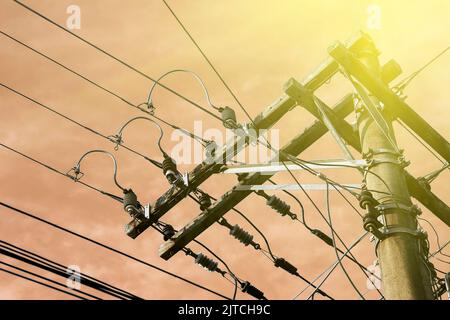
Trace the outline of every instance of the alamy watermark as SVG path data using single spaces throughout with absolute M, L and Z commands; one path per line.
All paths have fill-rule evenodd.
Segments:
M 368 16 L 367 18 L 366 25 L 369 30 L 380 30 L 381 28 L 381 9 L 379 5 L 375 4 L 370 4 L 367 8 L 367 12 Z
M 66 27 L 70 30 L 81 29 L 81 8 L 77 5 L 72 5 L 74 4 L 67 6 L 66 13 L 69 15 L 66 21 Z
M 71 265 L 67 267 L 66 272 L 68 275 L 66 282 L 66 286 L 71 289 L 81 290 L 81 270 L 79 266 L 77 265 Z

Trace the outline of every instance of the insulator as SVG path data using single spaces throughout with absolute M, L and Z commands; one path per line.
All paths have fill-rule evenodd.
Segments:
M 172 225 L 166 225 L 165 227 L 164 225 L 163 231 L 162 229 L 163 237 L 164 241 L 166 241 L 172 238 L 175 233 L 175 231 Z
M 141 206 L 137 199 L 137 197 L 135 193 L 130 189 L 128 190 L 124 190 L 123 204 L 124 210 L 132 216 L 134 216 L 138 214 L 139 213 L 139 209 Z
M 162 161 L 162 166 L 163 172 L 166 177 L 170 183 L 174 183 L 177 178 L 177 174 L 178 172 L 176 164 L 173 159 L 167 156 L 165 156 L 163 162 Z
M 212 272 L 216 271 L 218 266 L 218 263 L 201 253 L 199 253 L 196 258 L 195 261 L 196 264 L 198 264 L 208 270 Z
M 249 174 L 247 173 L 241 173 L 237 175 L 237 178 L 239 182 L 240 182 L 249 176 Z
M 366 190 L 363 190 L 359 196 L 359 204 L 362 209 L 368 209 L 377 205 L 378 204 L 376 200 L 375 200 L 370 192 Z
M 199 198 L 200 206 L 200 210 L 204 211 L 205 210 L 210 207 L 212 203 L 211 204 L 211 199 L 209 195 L 202 193 L 200 197 Z
M 246 246 L 247 246 L 253 242 L 253 236 L 237 225 L 234 225 L 230 231 L 230 235 L 231 235 L 237 239 Z
M 268 206 L 269 206 L 278 212 L 283 216 L 288 215 L 290 215 L 290 206 L 279 198 L 273 195 L 272 195 L 266 202 Z
M 292 274 L 297 275 L 297 268 L 293 265 L 284 259 L 282 258 L 277 258 L 274 263 L 275 266 L 283 269 L 289 273 Z
M 225 128 L 231 129 L 236 128 L 237 124 L 235 111 L 231 108 L 229 107 L 225 107 L 221 109 L 221 111 L 222 121 Z
M 265 297 L 263 292 L 251 284 L 251 283 L 247 281 L 242 284 L 242 292 L 246 293 L 250 295 L 259 300 L 267 300 L 267 298 Z
M 320 230 L 316 229 L 311 229 L 310 232 L 322 240 L 327 244 L 332 247 L 334 246 L 333 240 L 330 237 Z

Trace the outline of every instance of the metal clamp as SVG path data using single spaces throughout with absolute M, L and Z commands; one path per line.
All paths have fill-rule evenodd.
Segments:
M 389 163 L 393 164 L 398 165 L 403 168 L 407 167 L 411 163 L 406 160 L 403 154 L 404 150 L 400 150 L 397 152 L 391 149 L 380 148 L 378 149 L 369 149 L 369 151 L 363 154 L 363 158 L 370 161 L 370 166 L 374 166 L 381 163 Z M 384 157 L 377 157 L 377 159 L 373 159 L 375 155 L 384 155 Z
M 419 215 L 422 213 L 421 209 L 416 205 L 407 205 L 400 202 L 390 202 L 388 203 L 382 203 L 378 205 L 375 208 L 381 213 L 379 214 L 383 214 L 386 212 L 385 211 L 394 209 L 399 210 L 403 212 L 408 214 Z

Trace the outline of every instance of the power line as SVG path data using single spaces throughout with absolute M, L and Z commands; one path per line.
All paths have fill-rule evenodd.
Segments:
M 335 236 L 341 243 L 343 245 L 344 249 L 348 250 L 348 248 L 342 239 L 335 230 L 332 225 L 327 219 L 313 199 L 309 195 L 292 172 L 288 167 L 284 161 L 282 162 L 289 173 L 294 180 L 299 186 L 302 191 L 320 215 L 330 228 L 332 233 L 333 247 L 336 253 L 338 251 L 343 252 L 336 246 Z M 325 177 L 321 174 L 305 166 L 297 159 L 294 156 L 292 161 L 302 167 L 310 173 L 320 177 L 325 178 L 325 182 L 327 183 L 327 189 L 330 183 L 354 210 L 361 216 L 359 212 L 343 194 L 339 190 L 331 180 Z M 367 269 L 361 265 L 356 259 L 350 251 L 349 253 L 350 257 L 354 260 L 360 269 L 369 280 L 373 283 L 371 279 L 365 271 Z M 378 293 L 383 296 L 379 289 L 377 288 Z
M 63 284 L 46 277 L 42 276 L 38 274 L 21 268 L 8 263 L 7 263 L 0 261 L 0 264 L 7 266 L 11 268 L 33 276 L 50 282 L 58 286 L 66 288 L 67 287 Z M 70 288 L 73 290 L 77 292 L 85 295 L 89 297 L 93 298 L 97 300 L 102 300 L 102 299 L 98 297 L 88 293 L 75 288 Z
M 266 256 L 273 262 L 277 262 L 278 258 L 274 255 L 271 249 L 269 242 L 267 238 L 264 234 L 246 215 L 241 211 L 234 207 L 231 209 L 237 213 L 249 223 L 260 235 L 263 239 L 267 246 L 270 257 Z M 310 281 L 297 272 L 293 273 L 290 274 L 292 274 L 299 278 L 306 283 L 311 285 L 311 286 L 315 287 Z M 323 295 L 333 300 L 333 298 L 325 292 L 321 290 L 318 291 Z M 190 197 L 199 204 L 199 201 L 193 197 L 191 195 Z M 209 197 L 215 201 L 217 200 L 217 199 L 208 194 Z M 203 190 L 201 192 L 206 194 Z
M 220 117 L 219 117 L 200 105 L 189 99 L 185 97 L 179 93 L 165 85 L 157 81 L 145 73 L 132 66 L 123 60 L 115 56 L 101 48 L 93 43 L 82 37 L 65 28 L 36 10 L 21 2 L 17 0 L 13 0 L 15 2 L 29 11 L 40 17 L 53 25 L 73 36 L 104 54 L 123 65 L 151 81 L 158 84 L 158 85 L 167 90 L 173 94 L 186 101 L 197 108 L 207 113 L 211 116 L 221 121 Z
M 208 58 L 192 36 L 171 8 L 165 0 L 163 0 L 164 3 L 169 10 L 185 32 L 210 66 L 214 71 L 219 78 L 241 108 L 247 116 L 251 122 L 255 125 L 253 120 L 247 111 L 240 102 L 236 96 L 220 74 Z M 241 213 L 237 212 L 242 216 L 261 234 L 267 245 L 269 250 L 270 255 L 274 258 L 267 240 L 265 237 L 253 223 Z M 296 181 L 301 188 L 301 184 L 297 180 L 283 160 L 282 162 L 291 175 Z M 346 200 L 356 211 L 359 215 L 359 212 L 348 200 L 343 194 L 341 194 Z M 267 144 L 271 150 L 273 149 L 269 142 L 265 139 Z M 332 230 L 333 234 L 334 239 L 334 230 Z M 307 197 L 312 200 L 309 196 Z
M 340 256 L 332 266 L 328 268 L 313 280 L 313 282 L 322 277 L 324 273 L 328 272 L 327 274 L 317 287 L 320 288 L 325 282 L 329 277 L 331 274 L 339 264 L 339 261 L 349 254 L 354 247 L 361 242 L 368 233 L 369 232 L 366 232 L 360 237 L 352 244 L 349 247 L 342 256 Z M 307 289 L 309 287 L 305 287 L 294 299 L 295 299 Z M 313 296 L 316 291 L 314 290 L 307 299 L 308 300 Z
M 332 246 L 334 247 L 336 256 L 338 259 L 339 264 L 343 272 L 349 281 L 352 286 L 358 294 L 362 300 L 366 300 L 362 294 L 358 289 L 351 278 L 343 265 L 342 261 L 336 248 L 336 246 Z M 326 207 L 328 215 L 328 219 L 330 223 L 330 228 L 332 232 L 333 243 L 336 243 L 333 229 L 330 206 L 329 197 L 329 184 L 330 183 L 326 182 Z
M 105 135 L 69 117 L 42 103 L 4 84 L 0 82 L 0 86 L 1 86 L 24 98 L 45 109 L 59 116 L 96 135 L 111 142 L 111 139 Z M 121 145 L 126 149 L 131 152 L 143 158 L 159 168 L 163 165 L 157 161 L 150 158 L 124 145 Z
M 19 209 L 0 201 L 0 205 L 16 212 L 60 230 L 87 241 L 108 250 L 130 259 L 140 263 L 175 278 L 192 285 L 200 289 L 204 290 L 217 296 L 228 300 L 229 298 L 217 292 L 203 286 L 192 281 L 163 269 L 157 266 L 144 261 L 129 254 L 125 253 L 110 246 L 104 244 L 85 236 L 61 226 L 39 217 L 29 212 Z
M 445 54 L 450 48 L 450 45 L 440 52 L 420 68 L 402 80 L 396 85 L 393 88 L 396 93 L 401 93 L 412 80 L 416 77 L 424 70 L 428 67 L 439 58 Z
M 163 0 L 164 3 L 169 10 L 185 32 L 199 51 L 210 66 L 219 78 L 226 88 L 254 126 L 256 127 L 254 122 L 252 118 L 243 105 L 242 105 L 237 97 L 214 66 L 206 55 L 189 32 L 165 0 Z M 271 257 L 275 262 L 277 259 L 273 254 L 268 241 L 264 234 L 260 231 L 258 227 L 251 222 L 244 214 L 235 208 L 232 209 L 243 217 L 261 236 L 265 242 Z M 310 283 L 307 279 L 302 276 L 297 272 L 296 275 L 304 281 Z M 266 139 L 267 144 L 271 145 L 270 144 Z
M 221 258 L 212 250 L 207 246 L 201 242 L 197 240 L 193 241 L 205 249 L 223 264 L 227 270 L 229 275 L 234 279 L 234 291 L 232 300 L 235 300 L 237 292 L 237 286 L 238 282 L 241 283 L 237 277 L 235 275 L 230 269 L 227 263 Z M 159 220 L 155 224 L 151 225 L 152 228 L 161 234 L 165 236 L 165 235 L 164 231 L 160 229 L 161 225 L 163 226 L 161 227 L 166 227 L 170 226 L 172 228 L 173 232 L 177 232 L 172 226 L 164 222 Z M 188 256 L 188 252 L 192 252 L 191 251 L 190 249 L 185 247 L 185 252 Z M 229 279 L 225 278 L 225 274 L 221 273 L 224 278 L 228 280 Z
M 1 146 L 27 159 L 53 172 L 68 178 L 73 179 L 66 173 L 64 173 L 59 170 L 29 156 L 19 151 L 0 142 L 0 146 Z M 117 201 L 122 202 L 122 200 L 120 197 L 110 193 L 101 190 L 82 181 L 78 180 L 77 182 L 93 190 L 109 197 Z
M 31 278 L 12 271 L 1 268 L 0 267 L 0 271 L 2 271 L 4 272 L 15 276 L 41 285 L 48 288 L 55 290 L 74 297 L 78 298 L 82 300 L 86 300 L 87 299 L 83 297 L 69 292 L 58 288 L 54 286 L 48 284 L 41 281 L 36 280 Z
M 175 274 L 171 273 L 156 266 L 148 263 L 144 261 L 122 252 L 118 250 L 86 237 L 58 225 L 50 222 L 44 219 L 39 218 L 36 216 L 13 207 L 2 202 L 0 204 L 10 209 L 23 214 L 52 226 L 66 232 L 71 233 L 71 234 L 84 239 L 109 250 L 113 251 L 126 257 L 139 262 L 162 272 L 177 278 L 190 284 L 198 287 L 225 299 L 229 299 L 229 298 L 221 294 L 214 291 Z M 1 143 L 0 145 L 44 167 L 52 171 L 67 177 L 67 175 L 58 170 L 28 156 Z M 103 194 L 111 195 L 104 192 L 96 188 L 82 182 L 82 184 L 90 188 Z
M 40 263 L 35 260 L 27 258 L 19 254 L 10 251 L 6 246 L 2 245 L 0 249 L 0 254 L 1 254 L 33 266 L 53 273 L 57 275 L 61 276 L 65 278 L 67 275 L 66 271 L 58 270 L 60 269 L 50 267 L 44 264 Z M 87 279 L 83 279 L 80 274 L 80 281 L 85 285 L 112 296 L 116 298 L 121 299 L 129 298 L 128 294 L 125 296 L 114 291 L 109 290 L 105 287 Z
M 77 76 L 98 88 L 111 95 L 117 98 L 129 106 L 142 112 L 146 114 L 151 117 L 155 118 L 163 123 L 168 126 L 176 130 L 179 130 L 200 142 L 204 142 L 203 139 L 178 126 L 174 125 L 160 117 L 140 107 L 140 105 L 136 105 L 131 102 L 125 98 L 94 81 L 90 79 L 78 72 L 68 67 L 60 62 L 56 60 L 36 49 L 28 45 L 14 37 L 0 30 L 0 33 L 19 44 L 27 48 L 37 54 L 43 57 L 64 69 Z M 154 160 L 151 160 L 152 163 L 159 166 L 161 165 Z M 152 162 L 155 161 L 155 163 Z
M 20 260 L 40 268 L 54 273 L 60 276 L 65 277 L 68 268 L 65 266 L 42 256 L 19 247 L 7 242 L 0 240 L 0 247 L 9 252 L 19 255 L 21 257 L 29 260 Z M 127 299 L 143 299 L 133 294 L 118 288 L 105 282 L 82 273 L 78 273 L 82 285 L 83 284 L 108 294 L 113 293 Z M 11 253 L 6 255 L 11 257 Z M 15 255 L 14 258 L 18 258 Z M 33 261 L 33 263 L 29 262 Z
M 231 89 L 227 84 L 224 79 L 217 70 L 209 59 L 189 32 L 178 17 L 165 0 L 163 0 L 164 3 L 173 16 L 190 39 L 213 70 L 218 77 L 240 107 L 252 123 L 253 123 L 252 117 L 250 115 L 241 103 L 237 97 Z

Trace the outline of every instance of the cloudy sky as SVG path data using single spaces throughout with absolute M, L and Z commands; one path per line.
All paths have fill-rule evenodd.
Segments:
M 327 57 L 327 48 L 336 41 L 344 41 L 359 30 L 369 30 L 379 49 L 381 63 L 393 58 L 401 65 L 404 72 L 399 79 L 413 72 L 449 45 L 449 23 L 450 2 L 443 0 L 415 1 L 301 1 L 239 1 L 173 0 L 170 4 L 251 115 L 255 116 L 283 94 L 283 85 L 291 76 L 301 81 Z M 182 253 L 166 262 L 158 257 L 158 247 L 163 241 L 160 235 L 150 229 L 134 240 L 126 236 L 123 227 L 130 219 L 118 203 L 66 178 L 52 172 L 0 146 L 0 200 L 54 222 L 228 295 L 233 291 L 232 285 L 217 274 L 207 273 Z M 248 119 L 160 0 L 105 1 L 26 0 L 25 3 L 65 27 L 68 17 L 67 8 L 75 3 L 81 10 L 81 28 L 73 31 L 154 78 L 172 69 L 194 70 L 205 81 L 215 106 L 233 106 L 241 123 Z M 65 172 L 70 169 L 84 152 L 95 148 L 114 152 L 119 164 L 118 179 L 122 185 L 133 188 L 142 203 L 153 203 L 169 186 L 160 171 L 141 158 L 123 149 L 115 152 L 111 143 L 57 116 L 1 86 L 0 91 L 0 142 Z M 138 263 L 46 226 L 2 207 L 0 211 L 0 229 L 1 239 L 66 265 L 77 265 L 85 273 L 149 299 L 210 299 L 214 296 Z M 123 123 L 132 117 L 143 115 L 115 97 L 97 88 L 2 34 L 0 38 L 0 78 L 2 83 L 106 135 L 114 134 Z M 1 0 L 0 5 L 0 30 L 82 74 L 135 104 L 145 102 L 152 82 L 11 1 Z M 313 279 L 336 260 L 333 250 L 315 238 L 300 224 L 279 216 L 264 204 L 265 200 L 253 195 L 238 205 L 266 235 L 275 254 L 293 263 L 306 278 Z M 273 299 L 292 299 L 306 284 L 275 267 L 261 253 L 242 246 L 219 225 L 214 225 L 198 238 L 221 256 L 238 276 L 251 282 Z M 447 53 L 417 77 L 406 89 L 407 102 L 447 139 L 450 135 L 448 106 L 450 57 Z M 172 123 L 193 131 L 195 121 L 201 121 L 203 129 L 223 129 L 215 119 L 158 87 L 153 95 L 157 114 Z M 0 299 L 66 299 L 71 297 L 0 272 Z M 408 169 L 414 176 L 422 176 L 440 167 L 440 163 L 403 129 L 395 124 L 397 140 L 411 164 Z M 361 219 L 337 194 L 331 193 L 332 215 L 336 230 L 349 244 L 363 233 Z M 97 154 L 83 163 L 83 181 L 111 193 L 120 194 L 112 179 L 112 166 L 108 158 Z M 150 123 L 138 122 L 127 128 L 124 139 L 129 146 L 152 158 L 162 159 L 156 144 L 158 131 Z M 281 146 L 315 120 L 304 109 L 296 108 L 274 126 L 279 130 Z M 163 83 L 207 108 L 202 90 L 187 73 L 167 77 Z M 300 156 L 305 159 L 335 159 L 343 156 L 330 134 L 326 135 Z M 165 216 L 164 220 L 180 228 L 200 213 L 200 209 L 189 199 L 185 199 Z M 357 295 L 339 268 L 322 287 L 336 298 L 356 299 Z M 341 77 L 337 76 L 316 93 L 331 106 L 352 89 Z M 217 198 L 236 183 L 235 177 L 212 176 L 202 187 Z M 367 239 L 353 251 L 361 263 L 369 267 L 375 259 L 373 244 Z M 304 196 L 295 192 L 304 204 L 308 223 L 329 233 L 326 225 Z M 349 169 L 327 170 L 329 175 L 343 183 L 359 183 L 361 178 Z M 449 175 L 447 170 L 433 184 L 433 191 L 449 204 L 450 198 L 446 188 Z M 423 217 L 433 223 L 443 244 L 450 236 L 448 228 L 425 209 Z M 346 262 L 345 266 L 362 292 L 366 292 L 366 278 L 360 270 Z M 252 232 L 259 243 L 264 242 L 247 223 L 231 211 L 226 218 Z M 176 144 L 171 138 L 171 128 L 165 127 L 163 146 L 168 150 Z M 310 196 L 325 210 L 323 192 L 312 191 Z M 303 183 L 318 183 L 316 179 L 304 173 L 296 173 Z M 422 226 L 429 231 L 432 250 L 437 248 L 435 236 L 427 223 Z M 371 24 L 374 13 L 368 8 L 379 8 L 379 24 Z M 274 179 L 280 183 L 292 183 L 288 175 L 281 174 Z M 281 197 L 298 213 L 297 204 L 280 193 Z M 368 291 L 366 297 L 372 299 L 379 298 L 375 291 Z M 193 169 L 194 164 L 179 166 L 183 172 Z M 448 266 L 433 260 L 442 269 L 448 271 Z M 192 243 L 191 248 L 198 253 L 202 250 Z M 309 290 L 298 298 L 308 297 Z

